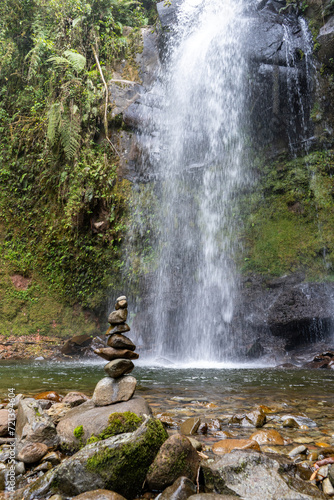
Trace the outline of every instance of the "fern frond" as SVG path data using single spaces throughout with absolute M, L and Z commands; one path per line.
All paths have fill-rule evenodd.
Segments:
M 62 122 L 60 130 L 61 138 L 61 142 L 65 153 L 68 160 L 71 160 L 75 155 L 78 149 L 80 144 L 81 120 L 79 115 L 66 113 L 62 118 Z
M 48 118 L 48 124 L 47 137 L 52 147 L 55 144 L 57 137 L 59 133 L 59 128 L 61 117 L 61 111 L 59 103 L 54 103 L 51 107 L 49 111 Z
M 69 62 L 73 69 L 78 73 L 82 71 L 85 68 L 86 64 L 86 59 L 83 55 L 76 52 L 69 50 L 64 51 L 64 55 Z
M 48 59 L 47 58 L 47 62 L 51 62 L 55 65 L 54 66 L 63 68 L 70 64 L 69 60 L 64 57 L 58 56 L 53 56 Z
M 27 77 L 28 81 L 32 79 L 36 74 L 41 60 L 40 53 L 42 47 L 40 42 L 37 42 L 35 46 L 29 51 L 25 58 L 26 61 L 30 61 L 29 64 L 28 74 Z

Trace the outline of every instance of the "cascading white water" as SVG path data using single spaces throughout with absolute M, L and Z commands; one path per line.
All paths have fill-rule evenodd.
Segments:
M 161 184 L 159 263 L 155 278 L 154 330 L 156 338 L 156 354 L 179 361 L 202 360 L 224 361 L 230 355 L 234 340 L 230 330 L 237 285 L 233 261 L 234 251 L 233 233 L 235 228 L 232 206 L 233 198 L 247 180 L 247 165 L 243 153 L 245 90 L 246 65 L 243 46 L 248 21 L 242 16 L 244 0 L 185 0 L 180 8 L 177 26 L 170 42 L 170 53 L 161 78 L 163 89 L 161 113 L 155 115 L 152 128 L 158 131 L 160 150 L 158 173 Z

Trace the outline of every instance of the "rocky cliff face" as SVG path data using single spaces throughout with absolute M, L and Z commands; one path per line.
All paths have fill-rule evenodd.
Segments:
M 297 4 L 283 1 L 267 0 L 256 0 L 255 5 L 245 13 L 249 21 L 249 42 L 246 49 L 249 67 L 248 110 L 249 135 L 252 145 L 252 156 L 264 158 L 268 168 L 263 171 L 255 170 L 256 179 L 279 177 L 280 167 L 273 161 L 279 158 L 287 164 L 293 158 L 305 156 L 309 152 L 331 147 L 334 115 L 332 107 L 334 56 L 334 25 L 331 2 L 310 1 L 302 16 Z M 319 174 L 305 162 L 303 169 L 304 175 L 308 176 L 303 185 L 304 193 L 300 198 L 295 194 L 298 190 L 298 175 L 291 175 L 288 186 L 267 188 L 263 182 L 257 183 L 245 196 L 262 198 L 253 205 L 255 218 L 263 201 L 270 205 L 274 193 L 278 208 L 271 227 L 278 223 L 276 234 L 282 231 L 277 218 L 284 204 L 282 220 L 299 228 L 303 238 L 307 238 L 304 224 L 308 216 L 321 221 L 313 231 L 311 240 L 319 243 L 319 249 L 310 246 L 308 258 L 303 261 L 300 256 L 304 242 L 297 242 L 296 260 L 285 267 L 258 266 L 252 256 L 258 240 L 267 237 L 261 228 L 267 216 L 262 214 L 257 236 L 247 230 L 250 214 L 239 214 L 244 220 L 244 236 L 249 241 L 244 247 L 243 259 L 251 263 L 243 269 L 240 281 L 240 293 L 233 320 L 235 333 L 241 340 L 240 354 L 248 354 L 254 357 L 275 349 L 283 354 L 305 344 L 330 340 L 333 330 L 334 285 L 327 281 L 331 273 L 331 241 L 320 242 L 320 225 L 327 233 L 331 232 L 332 220 L 328 218 L 328 210 L 332 209 L 332 192 L 331 169 L 319 183 L 326 186 L 326 196 L 330 197 L 329 204 L 321 206 L 312 183 Z M 140 83 L 117 89 L 114 115 L 121 114 L 126 127 L 118 146 L 122 152 L 122 175 L 133 182 L 139 191 L 143 184 L 158 179 L 145 151 L 156 131 L 150 127 L 152 114 L 159 112 L 161 100 L 155 85 L 153 94 L 152 85 L 159 76 L 159 67 L 164 61 L 166 41 L 176 21 L 176 14 L 180 2 L 176 0 L 169 5 L 161 1 L 157 6 L 160 23 L 159 30 L 144 29 L 141 33 L 143 50 L 137 55 L 136 61 Z M 153 301 L 151 284 L 153 271 L 142 276 L 140 280 L 140 301 L 133 329 L 148 347 L 154 342 L 149 321 Z M 170 315 L 174 314 L 181 299 L 176 278 L 174 299 L 170 301 Z M 310 263 L 321 259 L 325 270 L 308 272 Z M 258 350 L 248 351 L 252 345 L 261 346 Z M 275 249 L 275 239 L 269 243 Z M 309 22 L 311 35 L 306 27 Z M 317 166 L 324 165 L 319 159 Z M 284 172 L 286 179 L 291 173 Z

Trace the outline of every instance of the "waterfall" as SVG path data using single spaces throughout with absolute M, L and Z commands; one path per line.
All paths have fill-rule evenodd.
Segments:
M 151 151 L 151 160 L 157 170 L 159 181 L 160 212 L 159 217 L 158 267 L 154 280 L 154 316 L 155 354 L 179 361 L 213 360 L 224 361 L 233 353 L 234 341 L 231 332 L 234 301 L 237 288 L 234 258 L 235 246 L 234 237 L 235 223 L 232 205 L 235 195 L 247 181 L 247 160 L 244 154 L 244 132 L 243 113 L 245 105 L 245 88 L 246 66 L 243 47 L 248 21 L 242 16 L 244 0 L 185 0 L 179 10 L 176 28 L 170 40 L 168 57 L 159 80 L 162 87 L 152 91 L 161 94 L 161 109 L 150 126 L 160 143 L 159 161 L 156 157 L 156 144 Z

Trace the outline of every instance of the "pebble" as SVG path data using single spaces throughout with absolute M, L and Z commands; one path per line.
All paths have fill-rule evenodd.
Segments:
M 248 439 L 228 439 L 217 442 L 212 447 L 213 453 L 217 455 L 222 455 L 230 452 L 235 449 L 251 449 L 257 451 L 261 451 L 259 444 L 255 441 Z
M 334 488 L 329 478 L 325 478 L 323 482 L 322 481 L 322 486 L 323 492 L 327 495 L 331 497 L 334 496 Z
M 306 454 L 307 450 L 307 448 L 303 445 L 299 445 L 301 446 L 296 447 L 290 451 L 288 455 L 292 458 L 300 454 Z

